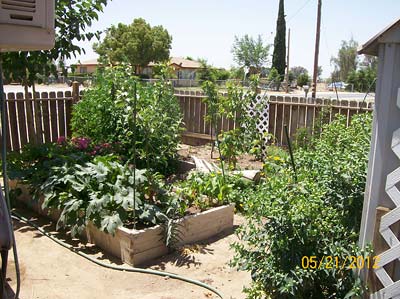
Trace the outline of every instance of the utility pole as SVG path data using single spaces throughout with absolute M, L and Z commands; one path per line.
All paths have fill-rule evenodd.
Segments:
M 316 97 L 317 78 L 318 74 L 318 66 L 319 48 L 320 36 L 321 16 L 321 12 L 322 0 L 318 0 L 318 6 L 317 19 L 316 38 L 315 46 L 314 65 L 313 75 L 312 94 L 312 98 L 315 99 Z
M 288 42 L 287 53 L 287 57 L 286 74 L 286 93 L 289 93 L 289 61 L 290 45 L 290 27 L 288 30 Z

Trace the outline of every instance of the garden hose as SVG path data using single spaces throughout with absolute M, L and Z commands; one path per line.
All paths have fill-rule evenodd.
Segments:
M 84 253 L 70 245 L 60 240 L 53 236 L 31 221 L 24 217 L 13 211 L 12 214 L 12 218 L 18 221 L 23 222 L 33 227 L 37 230 L 43 235 L 47 237 L 58 244 L 80 256 L 102 267 L 114 270 L 121 271 L 141 273 L 161 276 L 183 281 L 189 283 L 193 284 L 206 289 L 216 294 L 219 298 L 223 299 L 222 295 L 219 291 L 212 287 L 200 281 L 188 278 L 172 273 L 160 271 L 149 269 L 138 268 L 134 267 L 130 267 L 116 266 L 101 262 L 97 259 L 90 256 Z

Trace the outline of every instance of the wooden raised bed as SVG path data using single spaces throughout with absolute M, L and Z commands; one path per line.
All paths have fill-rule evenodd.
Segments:
M 118 228 L 114 235 L 108 234 L 96 228 L 93 224 L 89 223 L 86 228 L 86 234 L 88 242 L 94 244 L 115 256 L 120 258 L 122 262 L 135 266 L 166 254 L 168 253 L 168 248 L 165 246 L 163 238 L 163 229 L 160 225 L 140 230 L 130 229 L 123 227 Z M 234 204 L 214 208 L 197 214 L 186 216 L 178 221 L 182 235 L 180 245 L 191 243 L 207 239 L 215 235 L 233 227 Z M 53 211 L 49 214 L 47 210 L 40 208 L 43 201 L 33 202 L 26 186 L 17 183 L 13 180 L 10 184 L 10 189 L 21 188 L 22 193 L 17 200 L 41 215 L 49 217 L 56 222 L 60 215 L 60 211 Z

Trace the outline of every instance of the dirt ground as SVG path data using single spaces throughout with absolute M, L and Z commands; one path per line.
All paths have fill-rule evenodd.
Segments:
M 101 267 L 79 256 L 64 248 L 42 235 L 33 228 L 21 222 L 14 221 L 15 231 L 22 276 L 22 283 L 20 299 L 65 299 L 69 298 L 86 299 L 110 299 L 114 298 L 125 299 L 179 299 L 219 298 L 209 291 L 195 285 L 169 278 L 151 275 L 116 271 Z M 245 298 L 242 289 L 251 282 L 250 274 L 246 272 L 239 272 L 229 267 L 228 263 L 234 254 L 229 245 L 237 239 L 232 229 L 206 241 L 183 250 L 190 255 L 185 256 L 177 252 L 163 257 L 143 267 L 170 272 L 201 281 L 210 285 L 221 291 L 225 299 L 236 299 Z M 119 261 L 103 253 L 96 247 L 86 247 L 78 242 L 68 241 L 75 246 L 83 246 L 82 250 L 104 262 L 116 265 L 122 265 Z M 8 273 L 10 286 L 15 290 L 15 270 L 11 251 L 10 256 Z M 54 232 L 54 227 L 48 224 L 48 220 L 41 218 L 35 221 L 49 232 Z M 235 216 L 235 228 L 244 221 L 242 216 Z
M 211 152 L 212 148 L 211 145 L 196 146 L 192 146 L 183 144 L 180 143 L 178 153 L 183 159 L 190 160 L 193 155 L 201 159 L 203 159 L 211 163 L 216 163 L 219 167 L 219 161 L 217 158 L 219 157 L 217 148 L 215 147 L 211 158 Z M 239 169 L 246 170 L 255 170 L 262 169 L 262 162 L 255 160 L 254 156 L 248 154 L 244 154 L 239 156 L 237 165 Z

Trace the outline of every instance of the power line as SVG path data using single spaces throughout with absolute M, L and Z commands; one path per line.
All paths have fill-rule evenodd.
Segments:
M 289 23 L 297 14 L 301 12 L 311 0 L 307 0 L 298 10 L 287 19 L 286 23 Z

